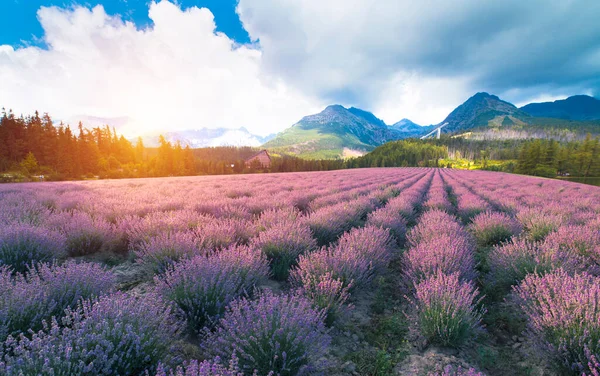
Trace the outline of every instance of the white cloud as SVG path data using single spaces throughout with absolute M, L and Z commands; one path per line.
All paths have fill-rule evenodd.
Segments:
M 150 4 L 149 15 L 155 26 L 144 30 L 137 30 L 133 24 L 123 22 L 119 17 L 107 15 L 101 5 L 91 9 L 80 7 L 67 10 L 54 7 L 39 9 L 38 17 L 44 29 L 48 50 L 32 47 L 14 49 L 9 46 L 0 46 L 0 104 L 12 108 L 18 113 L 30 113 L 34 110 L 46 111 L 56 118 L 71 119 L 76 115 L 130 119 L 122 130 L 131 135 L 157 130 L 167 130 L 222 127 L 231 128 L 245 127 L 255 133 L 263 135 L 282 130 L 306 114 L 318 110 L 324 104 L 303 95 L 277 78 L 263 79 L 261 75 L 262 52 L 247 46 L 238 46 L 224 34 L 216 33 L 212 13 L 206 8 L 191 8 L 184 11 L 170 1 Z
M 262 67 L 266 74 L 279 75 L 305 92 L 333 101 L 340 97 L 349 104 L 373 110 L 385 119 L 392 114 L 420 119 L 421 123 L 439 122 L 442 109 L 453 108 L 478 91 L 488 91 L 506 100 L 520 102 L 542 94 L 553 95 L 557 93 L 594 91 L 598 96 L 600 87 L 600 60 L 596 58 L 600 50 L 600 2 L 596 0 L 549 1 L 545 0 L 517 0 L 495 1 L 467 0 L 446 1 L 434 0 L 240 0 L 237 8 L 241 21 L 251 37 L 259 42 L 264 52 Z M 408 89 L 391 87 L 408 79 Z M 449 90 L 448 96 L 436 90 Z M 394 103 L 406 112 L 392 108 Z

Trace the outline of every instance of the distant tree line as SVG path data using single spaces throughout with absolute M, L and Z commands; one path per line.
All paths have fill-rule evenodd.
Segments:
M 463 138 L 443 137 L 439 139 L 424 140 L 411 139 L 389 142 L 361 157 L 344 160 L 308 160 L 286 155 L 273 155 L 269 170 L 259 166 L 246 166 L 245 161 L 259 150 L 251 147 L 214 147 L 193 149 L 178 142 L 172 143 L 159 135 L 158 147 L 150 148 L 145 146 L 139 137 L 134 144 L 108 126 L 86 129 L 80 122 L 75 130 L 62 123 L 55 125 L 48 114 L 16 117 L 11 111 L 7 112 L 3 110 L 0 119 L 0 181 L 27 180 L 43 174 L 45 180 L 59 180 L 89 178 L 123 178 L 266 172 L 316 171 L 368 167 L 462 167 L 458 161 L 468 161 L 468 168 L 478 168 L 552 177 L 559 175 L 590 177 L 600 176 L 600 139 L 587 135 L 586 139 L 563 142 L 547 139 L 521 140 L 471 140 Z M 491 160 L 502 163 L 487 164 Z
M 246 168 L 244 161 L 258 151 L 249 147 L 221 147 L 193 149 L 178 142 L 173 143 L 168 141 L 161 135 L 158 140 L 159 147 L 153 148 L 146 147 L 140 137 L 134 144 L 108 126 L 86 129 L 80 121 L 75 130 L 62 123 L 55 125 L 48 113 L 41 115 L 37 112 L 32 116 L 18 117 L 11 111 L 6 112 L 3 108 L 0 120 L 0 181 L 26 180 L 36 176 L 43 176 L 45 180 L 59 180 L 89 178 L 125 178 L 244 173 L 266 171 L 260 166 Z M 290 156 L 274 157 L 269 171 L 276 172 L 327 170 L 343 168 L 343 161 L 309 161 Z
M 515 172 L 532 175 L 551 177 L 558 175 L 568 175 L 580 177 L 595 177 L 600 176 L 600 138 L 593 138 L 589 135 L 582 141 L 576 141 L 565 143 L 560 143 L 554 140 L 546 140 L 540 139 L 527 141 L 522 146 L 519 153 Z

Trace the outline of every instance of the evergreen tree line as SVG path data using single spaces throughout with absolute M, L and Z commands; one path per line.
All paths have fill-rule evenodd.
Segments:
M 521 148 L 518 157 L 515 172 L 524 174 L 551 177 L 558 175 L 568 175 L 580 177 L 596 177 L 600 176 L 600 138 L 593 138 L 588 134 L 586 138 L 582 141 L 564 143 L 560 143 L 554 140 L 539 139 L 527 141 Z
M 108 126 L 86 129 L 80 121 L 75 131 L 68 125 L 61 123 L 56 126 L 48 114 L 16 117 L 12 111 L 7 112 L 3 109 L 0 121 L 0 181 L 26 180 L 30 178 L 43 176 L 44 180 L 59 180 L 89 178 L 120 178 L 151 177 L 262 172 L 267 171 L 260 166 L 245 167 L 245 160 L 256 153 L 257 149 L 249 147 L 220 147 L 195 149 L 168 141 L 161 135 L 158 140 L 159 146 L 155 148 L 145 147 L 141 138 L 134 144 Z M 309 161 L 289 156 L 273 158 L 269 171 L 276 172 L 330 170 L 343 168 L 343 161 Z

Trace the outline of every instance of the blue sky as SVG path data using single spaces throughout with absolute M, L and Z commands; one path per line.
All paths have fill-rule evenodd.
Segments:
M 319 112 L 328 105 L 337 103 L 370 111 L 390 125 L 405 117 L 421 125 L 440 123 L 455 108 L 477 92 L 485 91 L 517 105 L 558 99 L 577 94 L 600 96 L 600 1 L 596 0 L 423 0 L 156 0 L 0 0 L 0 105 L 19 113 L 46 112 L 59 119 L 75 123 L 81 119 L 97 119 L 110 125 L 122 125 L 130 136 L 148 131 L 204 128 L 244 128 L 263 136 L 290 127 L 303 116 Z
M 43 6 L 55 6 L 67 8 L 77 5 L 92 7 L 99 4 L 103 6 L 108 14 L 119 14 L 124 21 L 133 21 L 138 28 L 144 28 L 152 23 L 148 16 L 148 8 L 149 0 L 119 0 L 85 1 L 43 0 L 0 0 L 0 15 L 10 15 L 1 17 L 3 25 L 0 29 L 0 45 L 5 44 L 16 46 L 25 44 L 42 45 L 43 30 L 36 17 L 37 10 Z M 182 8 L 188 8 L 193 6 L 209 8 L 214 16 L 218 31 L 223 32 L 239 43 L 246 43 L 250 41 L 248 34 L 244 29 L 235 10 L 237 0 L 177 0 Z

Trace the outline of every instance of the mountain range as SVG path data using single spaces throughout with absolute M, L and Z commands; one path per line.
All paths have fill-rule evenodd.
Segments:
M 586 132 L 600 133 L 600 100 L 589 96 L 580 95 L 553 102 L 529 104 L 520 108 L 491 94 L 480 92 L 468 99 L 449 114 L 439 125 L 421 126 L 407 119 L 403 119 L 393 125 L 387 125 L 373 114 L 367 111 L 352 107 L 346 108 L 340 105 L 331 105 L 318 114 L 306 116 L 262 146 L 276 153 L 292 154 L 306 158 L 336 158 L 361 155 L 389 141 L 425 135 L 445 123 L 442 133 L 471 138 L 522 138 L 553 137 L 565 140 L 583 136 Z

